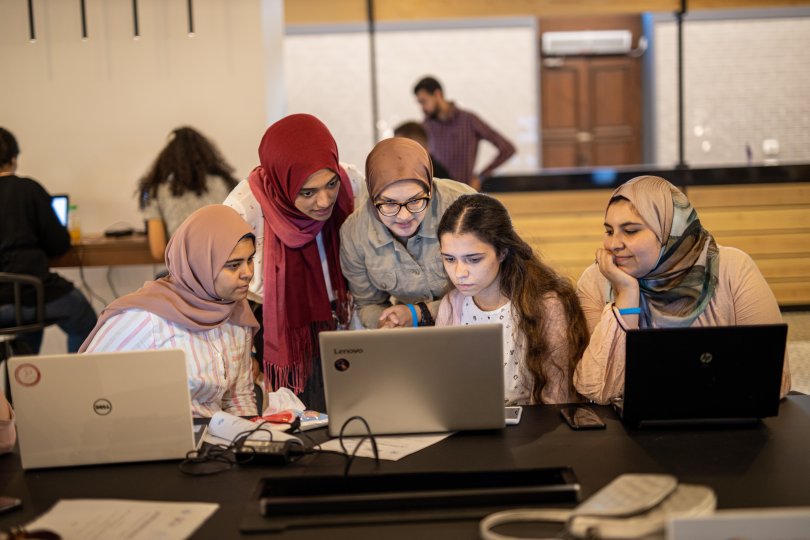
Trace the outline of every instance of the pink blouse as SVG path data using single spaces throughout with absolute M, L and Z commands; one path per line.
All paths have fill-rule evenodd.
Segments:
M 568 364 L 569 352 L 569 344 L 567 334 L 567 321 L 564 308 L 557 296 L 549 293 L 543 300 L 546 317 L 544 330 L 549 346 L 548 357 L 541 359 L 540 368 L 545 383 L 541 391 L 541 402 L 545 404 L 556 404 L 577 402 L 581 400 L 574 390 L 572 383 L 572 374 Z M 436 319 L 436 326 L 454 326 L 462 324 L 464 296 L 456 289 L 454 289 L 442 299 Z M 525 338 L 519 330 L 516 313 L 512 329 L 521 367 L 525 370 Z
M 619 321 L 621 317 L 607 300 L 608 282 L 595 264 L 587 268 L 578 282 L 577 291 L 591 335 L 590 342 L 574 373 L 574 384 L 578 392 L 587 398 L 601 404 L 606 404 L 622 396 L 625 373 L 625 331 Z M 782 323 L 781 313 L 773 293 L 753 260 L 745 253 L 735 248 L 719 246 L 718 284 L 715 293 L 704 312 L 694 321 L 693 326 L 721 326 Z M 791 383 L 787 351 L 784 360 L 781 393 L 783 397 L 790 389 Z

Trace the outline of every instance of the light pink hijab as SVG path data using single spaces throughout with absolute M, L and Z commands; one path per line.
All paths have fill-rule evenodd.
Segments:
M 214 281 L 237 244 L 245 235 L 252 234 L 252 229 L 232 208 L 221 205 L 209 205 L 194 212 L 185 220 L 172 236 L 167 246 L 165 260 L 169 273 L 168 277 L 145 283 L 139 290 L 115 300 L 102 312 L 95 327 L 78 351 L 84 352 L 108 319 L 129 309 L 141 309 L 152 313 L 192 331 L 206 331 L 217 327 L 228 321 L 239 326 L 251 327 L 255 333 L 259 325 L 248 305 L 247 300 L 237 302 L 220 300 L 214 291 Z

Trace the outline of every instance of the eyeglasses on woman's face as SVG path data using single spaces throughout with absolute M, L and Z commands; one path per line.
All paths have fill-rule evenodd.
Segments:
M 382 216 L 391 217 L 398 215 L 403 207 L 407 209 L 410 214 L 417 214 L 423 212 L 427 207 L 430 200 L 429 194 L 425 196 L 409 200 L 404 203 L 392 202 L 379 202 L 374 204 Z

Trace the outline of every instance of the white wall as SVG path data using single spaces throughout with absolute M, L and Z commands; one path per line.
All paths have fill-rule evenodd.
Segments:
M 137 183 L 165 144 L 168 132 L 180 125 L 192 125 L 211 138 L 242 177 L 258 162 L 257 148 L 266 125 L 282 115 L 284 98 L 281 51 L 283 31 L 283 0 L 195 0 L 194 5 L 195 36 L 189 38 L 185 0 L 139 0 L 140 39 L 134 41 L 131 1 L 87 0 L 88 41 L 81 41 L 79 2 L 56 0 L 34 0 L 37 42 L 29 43 L 26 1 L 0 2 L 0 63 L 3 67 L 2 98 L 0 102 L 0 124 L 15 133 L 21 148 L 19 174 L 35 177 L 51 192 L 68 192 L 79 207 L 83 230 L 100 231 L 121 221 L 142 229 L 135 193 Z M 152 267 L 116 267 L 110 275 L 118 293 L 129 292 L 153 275 Z M 106 269 L 87 269 L 88 282 L 107 301 L 113 296 L 106 283 Z M 64 271 L 67 277 L 78 280 L 76 271 Z M 49 328 L 46 352 L 52 335 L 61 333 Z
M 684 24 L 684 103 L 685 159 L 689 165 L 746 164 L 746 144 L 750 144 L 753 163 L 763 163 L 763 142 L 767 139 L 777 139 L 780 148 L 779 159 L 782 163 L 810 160 L 810 17 L 785 18 L 706 20 L 686 20 Z M 655 109 L 656 119 L 655 142 L 657 162 L 665 167 L 677 162 L 676 29 L 674 21 L 663 21 L 655 23 Z
M 379 132 L 381 136 L 391 136 L 393 128 L 404 120 L 421 120 L 423 115 L 413 96 L 412 87 L 424 75 L 434 75 L 443 83 L 446 97 L 475 112 L 512 141 L 518 149 L 517 155 L 500 168 L 499 172 L 535 170 L 539 159 L 537 142 L 538 108 L 536 33 L 533 19 L 498 20 L 380 25 L 376 35 L 379 108 Z M 369 39 L 364 27 L 298 27 L 289 29 L 284 48 L 284 62 L 290 112 L 309 112 L 323 119 L 336 138 L 342 160 L 363 167 L 367 155 L 375 142 L 372 127 L 369 63 Z M 492 146 L 485 142 L 480 145 L 478 167 L 496 154 Z

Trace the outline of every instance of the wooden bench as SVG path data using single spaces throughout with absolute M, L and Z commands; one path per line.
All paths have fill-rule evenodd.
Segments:
M 685 190 L 706 228 L 712 233 L 719 244 L 737 247 L 752 255 L 782 306 L 810 305 L 810 183 L 773 183 L 762 184 L 689 187 Z M 546 262 L 563 274 L 576 281 L 587 266 L 593 263 L 595 251 L 602 244 L 604 233 L 603 223 L 605 206 L 612 190 L 539 191 L 514 193 L 493 193 L 509 210 L 517 230 Z

